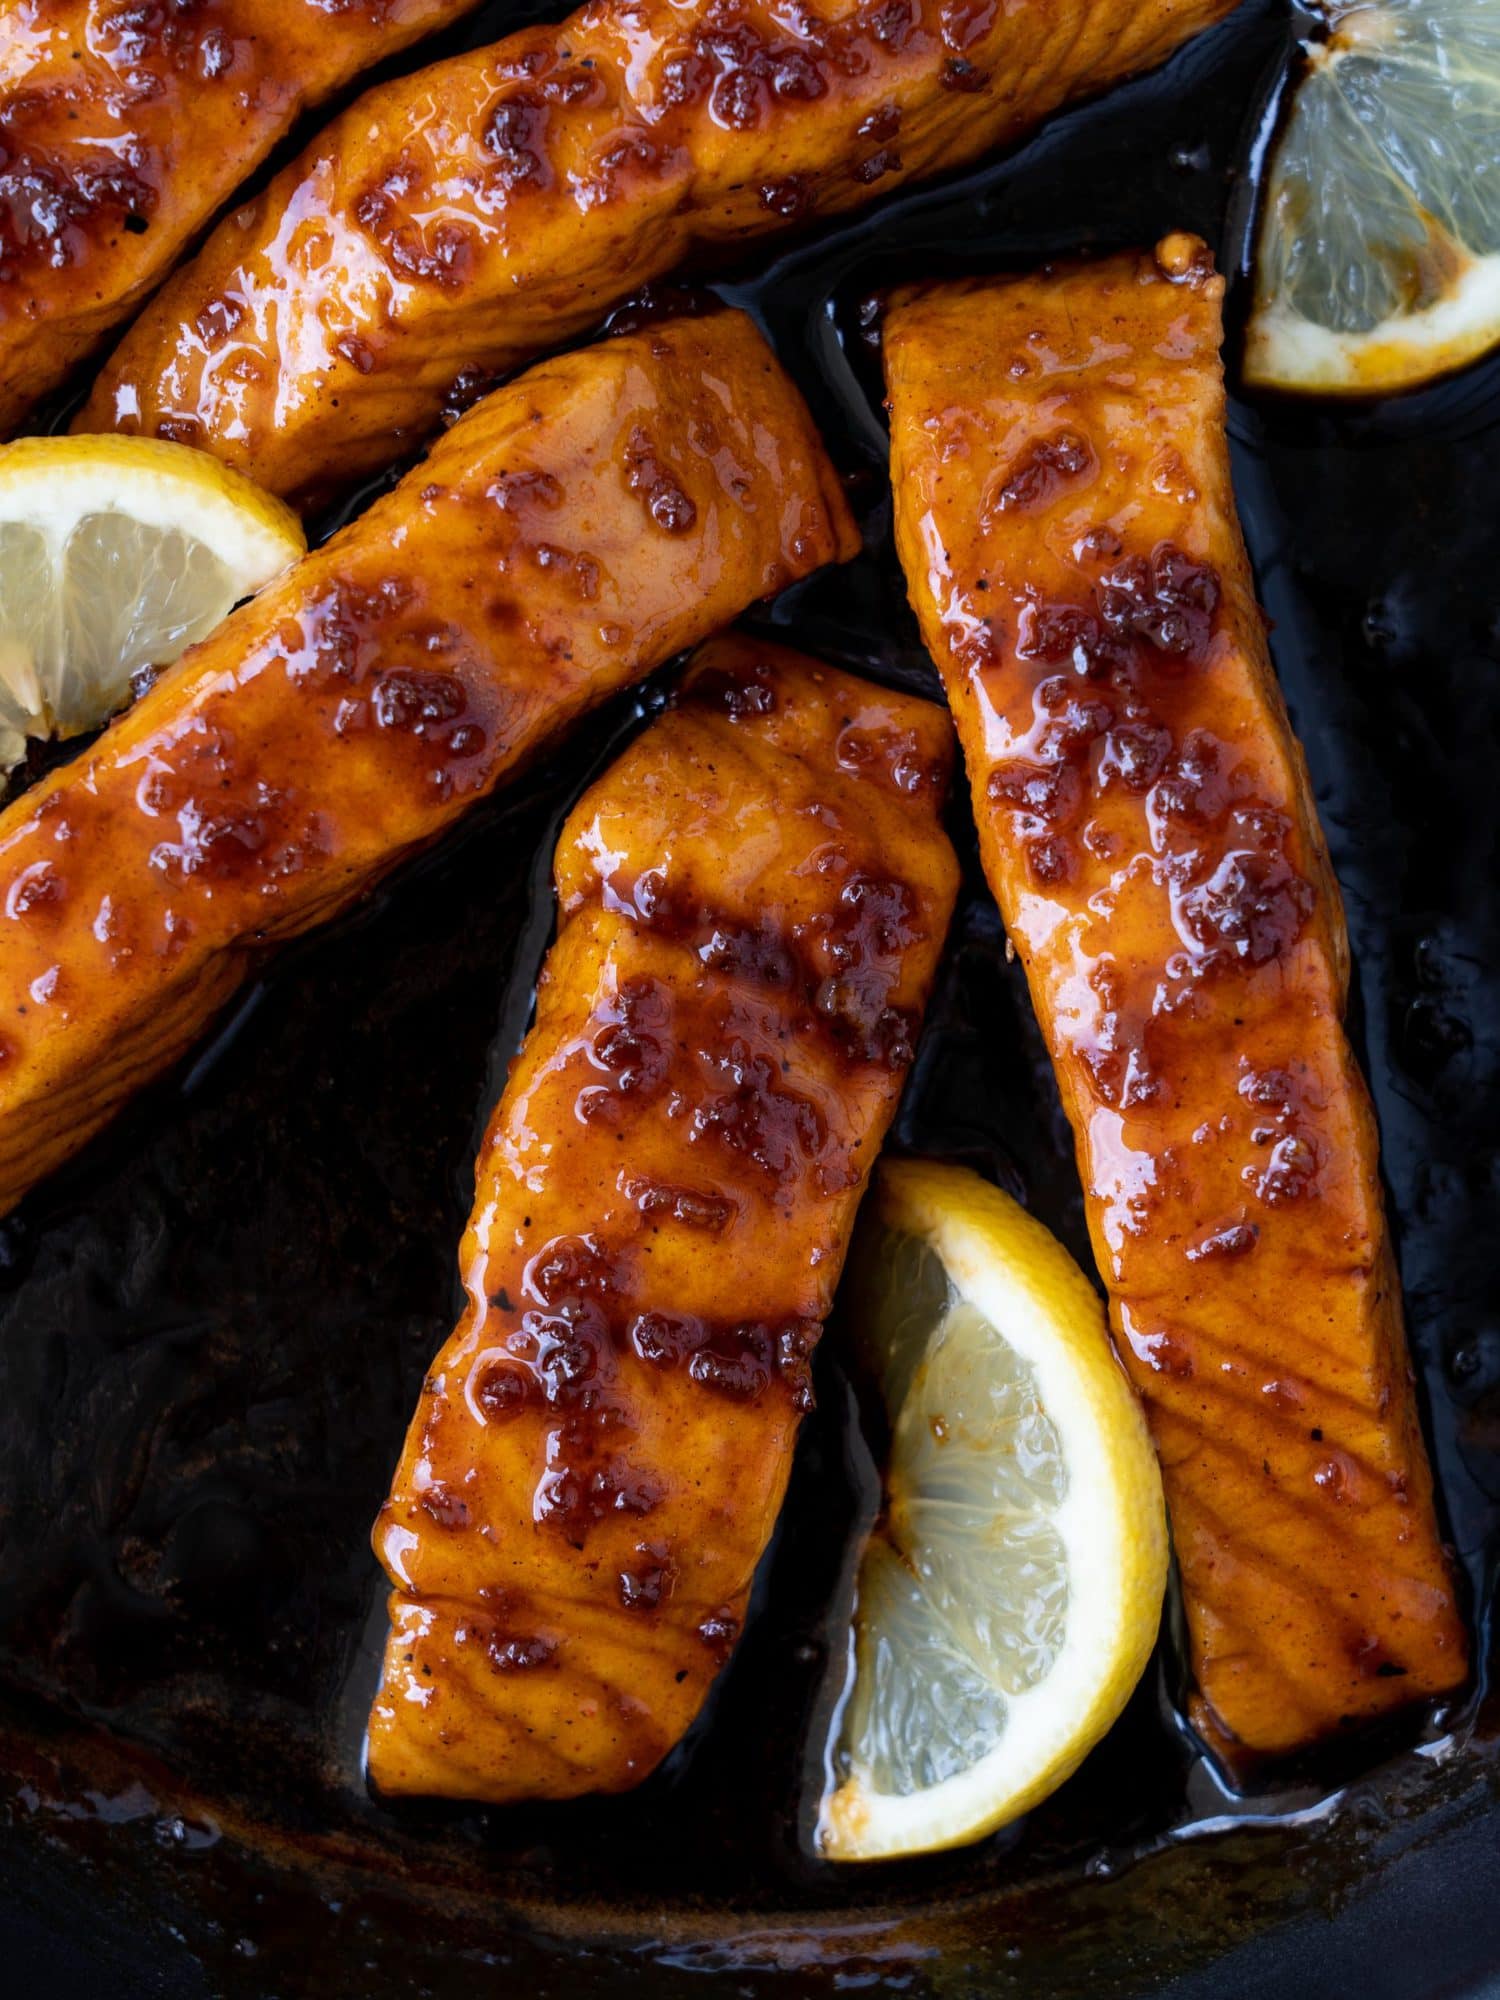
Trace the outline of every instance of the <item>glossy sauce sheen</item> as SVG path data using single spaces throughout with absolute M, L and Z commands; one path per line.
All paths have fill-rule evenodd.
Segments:
M 576 806 L 556 852 L 559 931 L 540 984 L 536 1018 L 478 1156 L 474 1210 L 460 1256 L 469 1308 L 431 1371 L 375 1541 L 393 1583 L 392 1632 L 369 1731 L 370 1773 L 381 1790 L 503 1800 L 620 1790 L 644 1778 L 688 1726 L 741 1630 L 753 1573 L 780 1509 L 799 1420 L 811 1401 L 809 1362 L 836 1287 L 856 1206 L 900 1093 L 957 891 L 957 864 L 939 822 L 952 751 L 948 719 L 934 705 L 879 689 L 780 649 L 732 637 L 703 649 L 683 697 Z
M 1221 284 L 1196 238 L 1172 237 L 1157 253 L 1005 283 L 976 281 L 898 295 L 884 329 L 899 548 L 924 636 L 948 686 L 969 768 L 985 868 L 1027 972 L 1077 1141 L 1095 1251 L 1109 1288 L 1117 1343 L 1146 1404 L 1165 1472 L 1202 1728 L 1230 1758 L 1294 1750 L 1352 1723 L 1463 1682 L 1467 1647 L 1434 1517 L 1378 1180 L 1374 1119 L 1342 1030 L 1348 963 L 1342 915 L 1303 765 L 1272 673 L 1230 492 L 1219 356 Z
M 473 0 L 131 0 L 12 0 L 0 10 L 0 435 L 9 429 L 150 292 L 305 109 L 322 102 L 368 67 L 472 9 Z
M 594 703 L 710 633 L 756 599 L 858 546 L 843 498 L 800 398 L 747 318 L 723 312 L 622 337 L 543 365 L 478 405 L 394 491 L 194 648 L 87 753 L 17 800 L 0 818 L 0 1209 L 76 1148 L 144 1081 L 168 1067 L 242 978 L 257 951 L 327 919 L 400 858 L 430 841 Z
M 1229 12 L 1236 0 L 840 0 L 789 8 L 737 0 L 626 0 L 588 6 L 557 27 L 539 27 L 372 91 L 335 122 L 254 202 L 230 218 L 143 317 L 104 372 L 79 421 L 81 429 L 142 431 L 206 447 L 279 493 L 306 497 L 380 467 L 431 430 L 455 382 L 467 387 L 593 325 L 609 305 L 703 247 L 730 245 L 869 201 L 909 180 L 973 161 L 1072 99 L 1157 62 L 1192 34 Z

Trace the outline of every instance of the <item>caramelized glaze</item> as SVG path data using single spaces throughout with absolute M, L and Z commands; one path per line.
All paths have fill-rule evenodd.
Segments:
M 369 1771 L 381 1790 L 506 1800 L 628 1788 L 652 1769 L 695 1715 L 743 1623 L 751 1579 L 782 1503 L 799 1416 L 811 1405 L 809 1361 L 835 1288 L 859 1197 L 900 1093 L 957 889 L 957 865 L 939 823 L 951 754 L 942 711 L 768 646 L 728 637 L 700 653 L 683 696 L 581 801 L 564 830 L 555 860 L 560 927 L 539 988 L 536 1018 L 478 1156 L 474 1210 L 460 1255 L 468 1309 L 431 1370 L 374 1542 L 392 1582 L 391 1633 L 369 1732 Z
M 853 552 L 857 537 L 802 401 L 746 317 L 726 313 L 655 327 L 540 366 L 477 406 L 394 491 L 196 646 L 88 751 L 0 814 L 0 1209 L 76 1148 L 143 1082 L 178 1056 L 265 946 L 322 922 L 408 852 L 427 843 L 587 708 L 793 578 Z M 656 521 L 639 482 L 641 439 L 675 498 L 671 521 Z
M 1190 35 L 1229 12 L 1236 0 L 1015 0 L 826 0 L 787 8 L 761 0 L 636 0 L 614 6 L 597 0 L 558 26 L 541 26 L 372 91 L 325 131 L 257 200 L 230 218 L 142 318 L 100 378 L 80 427 L 147 432 L 207 447 L 280 493 L 304 496 L 356 478 L 430 432 L 456 379 L 481 380 L 590 327 L 609 305 L 702 248 L 733 245 L 804 219 L 846 211 L 905 182 L 975 160 L 1069 101 L 1160 60 Z
M 1271 670 L 1230 489 L 1219 354 L 1221 285 L 1197 239 L 1173 237 L 1156 253 L 1014 282 L 977 281 L 898 295 L 885 327 L 899 549 L 926 641 L 945 678 L 965 749 L 987 874 L 1028 974 L 1077 1141 L 1096 1255 L 1110 1292 L 1116 1341 L 1145 1402 L 1163 1463 L 1186 1608 L 1199 1723 L 1229 1756 L 1282 1752 L 1465 1679 L 1467 1647 L 1436 1525 L 1381 1200 L 1374 1119 L 1343 1033 L 1348 947 L 1304 766 Z
M 160 283 L 202 230 L 304 111 L 326 100 L 364 70 L 470 10 L 477 0 L 117 0 L 12 0 L 0 12 L 0 436 L 6 433 Z

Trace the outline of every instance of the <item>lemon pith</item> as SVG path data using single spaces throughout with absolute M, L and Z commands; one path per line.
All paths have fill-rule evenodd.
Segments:
M 1390 393 L 1420 385 L 1476 359 L 1500 341 L 1500 15 L 1488 0 L 1369 0 L 1368 5 L 1324 7 L 1331 23 L 1327 41 L 1312 49 L 1267 176 L 1245 362 L 1246 378 L 1258 386 L 1325 393 Z
M 27 736 L 72 735 L 97 726 L 126 700 L 135 671 L 168 665 L 230 610 L 306 550 L 297 518 L 280 502 L 202 452 L 158 440 L 72 436 L 24 439 L 0 448 L 0 772 L 20 761 Z
M 819 1845 L 834 1860 L 886 1858 L 971 1841 L 1020 1815 L 1060 1784 L 1117 1717 L 1155 1646 L 1168 1559 L 1160 1478 L 1139 1410 L 1110 1349 L 1098 1296 L 1058 1242 L 1008 1197 L 967 1171 L 911 1161 L 881 1168 L 851 1289 L 854 1315 L 874 1362 L 893 1423 L 886 1512 L 861 1561 L 853 1681 L 844 1701 L 834 1785 L 822 1804 Z

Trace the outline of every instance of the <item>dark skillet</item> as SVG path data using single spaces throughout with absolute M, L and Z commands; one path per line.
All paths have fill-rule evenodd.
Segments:
M 875 1492 L 834 1333 L 821 1359 L 820 1399 L 747 1637 L 704 1722 L 648 1787 L 614 1802 L 488 1813 L 376 1808 L 358 1778 L 380 1582 L 366 1542 L 426 1360 L 451 1325 L 473 1142 L 524 1021 L 549 918 L 544 872 L 562 812 L 658 694 L 601 717 L 561 760 L 338 928 L 283 958 L 193 1061 L 0 1229 L 1 1948 L 11 1991 L 28 1976 L 58 1996 L 698 1995 L 711 1972 L 734 1995 L 866 1989 L 922 1995 L 1464 1995 L 1500 1991 L 1497 1715 L 1485 1687 L 1448 1716 L 1418 1716 L 1343 1767 L 1290 1774 L 1282 1790 L 1238 1800 L 1220 1791 L 1176 1719 L 1170 1641 L 1123 1721 L 1067 1788 L 1019 1829 L 957 1856 L 845 1874 L 807 1860 L 797 1805 L 819 1746 L 827 1659 L 847 1610 L 848 1559 Z M 1371 411 L 1235 404 L 1238 490 L 1276 651 L 1346 896 L 1357 971 L 1356 1026 L 1377 1100 L 1417 1361 L 1448 1523 L 1469 1580 L 1485 1659 L 1500 1513 L 1500 928 L 1495 909 L 1500 751 L 1500 360 L 1430 392 Z M 871 546 L 854 571 L 817 578 L 767 616 L 788 637 L 879 676 L 931 687 L 890 548 L 876 360 L 861 338 L 863 299 L 898 275 L 1015 264 L 1197 228 L 1236 266 L 1249 220 L 1244 169 L 1285 75 L 1293 29 L 1279 0 L 1254 0 L 1165 71 L 1065 120 L 981 175 L 893 202 L 726 285 L 764 317 L 855 484 Z M 1017 1191 L 1087 1259 L 1071 1153 L 1026 999 L 975 870 L 899 1134 L 903 1144 L 973 1161 Z M 499 4 L 482 12 L 476 38 L 543 10 Z

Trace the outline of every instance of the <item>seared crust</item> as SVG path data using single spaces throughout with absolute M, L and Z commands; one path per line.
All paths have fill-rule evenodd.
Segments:
M 952 746 L 943 711 L 773 648 L 730 637 L 700 652 L 684 696 L 585 797 L 564 829 L 556 860 L 560 928 L 539 989 L 537 1015 L 479 1154 L 473 1215 L 460 1252 L 468 1310 L 432 1368 L 374 1542 L 394 1585 L 391 1635 L 370 1726 L 370 1773 L 382 1790 L 507 1800 L 624 1788 L 644 1778 L 690 1723 L 740 1629 L 753 1573 L 781 1506 L 798 1420 L 810 1397 L 808 1362 L 837 1283 L 856 1206 L 898 1098 L 956 894 L 956 864 L 939 823 Z
M 746 317 L 723 313 L 662 326 L 542 365 L 478 406 L 393 493 L 226 621 L 79 758 L 15 802 L 0 819 L 0 1210 L 75 1149 L 137 1088 L 187 1047 L 264 947 L 321 923 L 411 850 L 425 845 L 593 704 L 712 631 L 752 601 L 858 545 L 845 503 L 800 398 Z
M 1116 1342 L 1148 1409 L 1166 1480 L 1203 1729 L 1232 1757 L 1289 1751 L 1466 1678 L 1466 1638 L 1436 1525 L 1380 1191 L 1374 1117 L 1343 1033 L 1348 945 L 1306 772 L 1273 675 L 1230 490 L 1220 359 L 1222 286 L 1201 243 L 1176 236 L 1156 253 L 1009 282 L 978 281 L 897 295 L 885 326 L 898 544 L 925 639 L 945 678 L 967 758 L 986 871 L 1026 970 L 1076 1136 L 1097 1260 L 1109 1287 Z
M 1072 100 L 1158 62 L 1188 37 L 1233 9 L 1228 0 L 819 0 L 791 9 L 768 0 L 597 0 L 557 26 L 541 26 L 372 91 L 329 127 L 260 199 L 232 216 L 146 313 L 103 373 L 79 426 L 143 431 L 205 446 L 281 494 L 301 496 L 356 478 L 430 431 L 455 380 L 484 379 L 591 327 L 607 307 L 701 249 L 736 244 L 811 218 L 849 210 L 906 182 L 974 161 Z
M 0 11 L 0 437 L 6 434 L 163 280 L 196 237 L 299 118 L 376 63 L 471 9 L 478 0 L 358 0 L 330 7 L 327 0 L 199 0 L 193 5 L 98 5 L 96 0 L 10 0 Z

